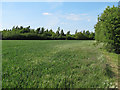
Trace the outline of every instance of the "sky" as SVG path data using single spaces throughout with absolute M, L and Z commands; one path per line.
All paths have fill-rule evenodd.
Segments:
M 39 27 L 44 27 L 49 29 L 53 29 L 53 31 L 56 31 L 58 27 L 59 27 L 64 30 L 65 34 L 68 31 L 72 32 L 70 33 L 75 33 L 76 30 L 80 31 L 87 30 L 94 31 L 94 26 L 97 22 L 97 18 L 99 14 L 100 15 L 107 6 L 114 6 L 112 5 L 118 6 L 118 2 L 2 2 L 2 25 L 1 29 L 10 29 L 14 26 L 25 26 L 23 27 L 31 26 L 31 30 L 33 28 L 35 29 Z

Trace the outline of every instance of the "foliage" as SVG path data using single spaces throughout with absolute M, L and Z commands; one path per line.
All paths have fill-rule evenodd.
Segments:
M 101 15 L 102 16 L 98 16 L 98 21 L 96 25 L 95 26 L 95 39 L 99 42 L 104 42 L 105 47 L 108 51 L 113 52 L 120 53 L 120 14 L 119 10 L 120 8 L 114 6 L 110 8 L 109 6 L 108 6 Z
M 94 34 L 93 32 L 85 31 L 84 30 L 85 34 L 81 33 L 83 32 L 77 32 L 76 30 L 75 34 L 72 35 L 72 33 L 71 35 L 69 30 L 66 34 L 65 34 L 62 28 L 62 31 L 59 26 L 58 29 L 56 32 L 56 34 L 51 28 L 50 30 L 46 29 L 43 27 L 42 28 L 40 27 L 35 30 L 34 29 L 30 29 L 30 26 L 29 26 L 25 28 L 22 26 L 18 27 L 18 26 L 15 27 L 14 25 L 12 29 L 6 29 L 2 31 L 2 39 L 5 40 L 76 40 L 74 39 L 79 40 L 94 40 Z

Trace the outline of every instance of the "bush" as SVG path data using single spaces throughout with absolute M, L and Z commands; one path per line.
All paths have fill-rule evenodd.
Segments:
M 120 36 L 119 38 L 120 34 L 120 15 L 118 15 L 119 13 L 118 11 L 120 8 L 112 6 L 114 7 L 111 8 L 108 6 L 101 15 L 102 16 L 98 16 L 98 21 L 95 27 L 95 39 L 100 42 L 104 42 L 105 43 L 105 47 L 107 51 L 112 52 L 120 53 Z

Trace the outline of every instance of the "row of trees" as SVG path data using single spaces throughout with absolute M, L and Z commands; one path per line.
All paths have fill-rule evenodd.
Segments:
M 101 15 L 102 16 L 98 16 L 98 21 L 96 25 L 95 26 L 95 37 L 96 41 L 101 42 L 103 42 L 105 46 L 105 47 L 108 51 L 113 52 L 120 53 L 120 6 L 118 7 L 114 7 L 116 6 L 110 7 L 108 6 Z
M 56 32 L 54 32 L 51 28 L 50 30 L 46 29 L 43 27 L 40 28 L 40 27 L 35 30 L 36 29 L 31 29 L 30 26 L 26 27 L 20 26 L 21 27 L 16 26 L 15 28 L 15 26 L 11 29 L 6 29 L 2 31 L 2 39 L 5 40 L 94 40 L 95 34 L 95 33 L 83 30 L 85 31 L 81 32 L 77 32 L 77 31 L 76 29 L 75 34 L 70 34 L 70 31 L 69 31 L 65 34 L 62 28 L 61 30 L 59 26 Z

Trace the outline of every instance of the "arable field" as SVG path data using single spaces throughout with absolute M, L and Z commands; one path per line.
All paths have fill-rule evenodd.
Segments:
M 94 45 L 95 41 L 90 40 L 92 41 L 85 40 L 87 41 L 77 40 L 3 40 L 2 43 L 2 87 L 5 88 L 94 88 L 115 87 L 117 83 L 117 64 L 117 55 L 115 54 L 110 54 L 101 50 L 99 46 Z

